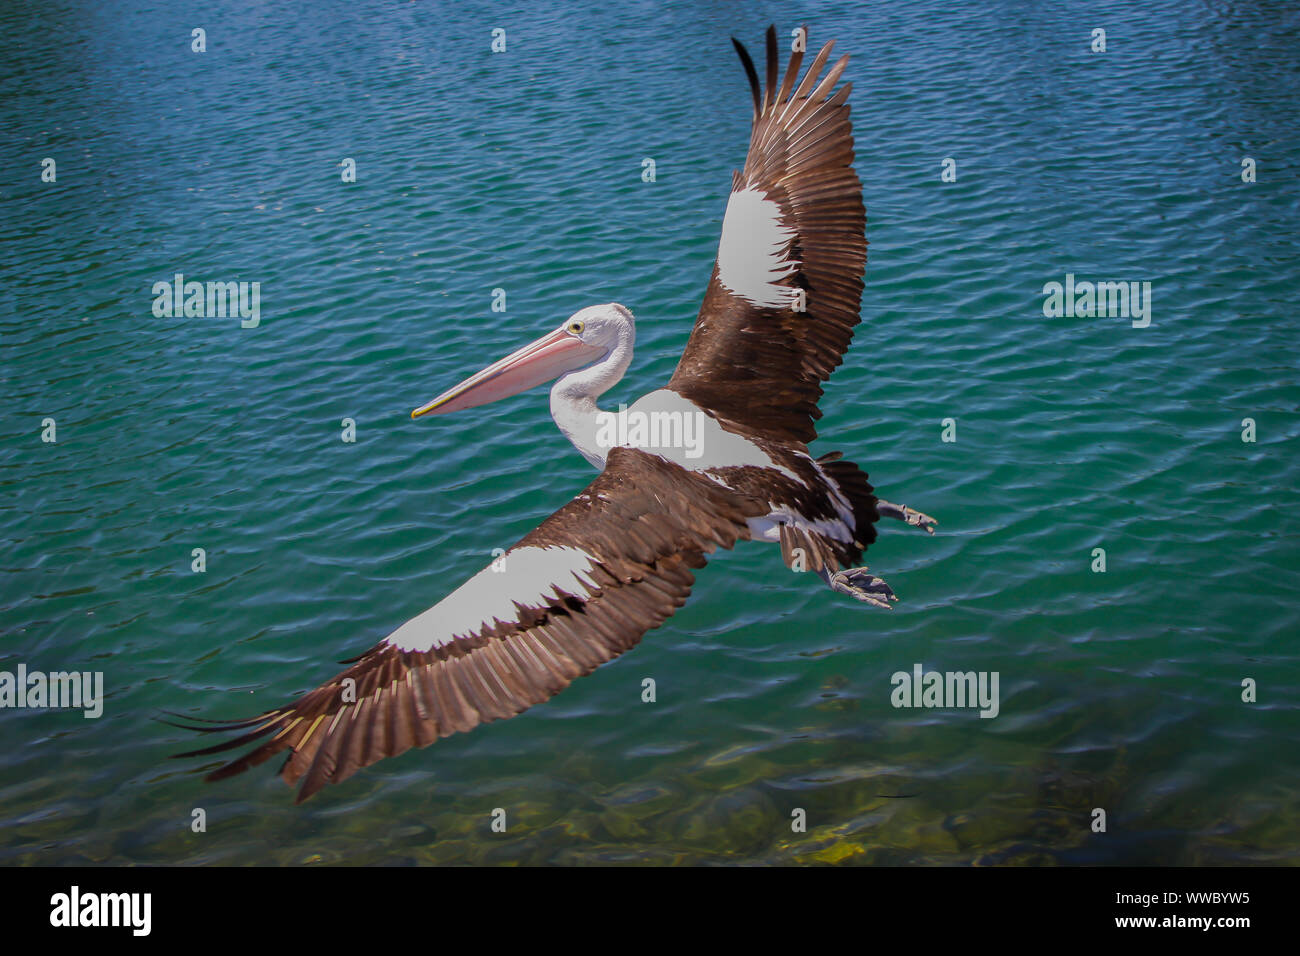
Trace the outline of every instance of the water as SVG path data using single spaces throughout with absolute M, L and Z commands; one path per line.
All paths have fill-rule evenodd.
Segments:
M 691 603 L 634 651 L 524 716 L 381 763 L 298 808 L 270 767 L 212 786 L 167 757 L 195 741 L 152 719 L 165 709 L 206 717 L 242 716 L 286 701 L 452 589 L 583 487 L 591 471 L 552 426 L 541 390 L 469 414 L 411 422 L 409 409 L 589 303 L 620 300 L 638 314 L 638 358 L 607 406 L 660 386 L 674 367 L 711 268 L 731 170 L 743 161 L 750 102 L 728 35 L 759 48 L 768 21 L 787 31 L 807 14 L 798 4 L 600 4 L 562 14 L 550 4 L 326 4 L 286 13 L 246 2 L 215 3 L 198 16 L 164 4 L 14 3 L 0 15 L 3 398 L 0 425 L 0 669 L 102 670 L 106 712 L 0 710 L 0 859 L 8 863 L 502 862 L 1231 863 L 1297 861 L 1300 717 L 1297 339 L 1292 301 L 1297 273 L 1300 15 L 1286 3 L 826 4 L 809 27 L 847 52 L 871 246 L 860 334 L 826 394 L 818 453 L 839 448 L 869 471 L 881 494 L 939 517 L 937 537 L 887 526 L 867 560 L 903 598 L 892 614 L 865 609 L 785 570 L 776 549 L 747 544 L 702 571 Z M 890 706 L 890 675 L 913 666 L 1000 673 L 1000 716 Z M 236 318 L 155 318 L 151 285 L 178 272 L 199 280 L 260 281 L 260 326 L 244 330 Z M 1066 277 L 1152 282 L 1152 322 L 1043 316 L 1043 285 Z M 490 53 L 491 28 L 507 29 L 507 53 Z M 207 53 L 190 52 L 192 28 L 207 29 Z M 1089 51 L 1092 28 L 1107 29 L 1107 52 Z M 1258 182 L 1240 181 L 1244 156 L 1258 161 Z M 658 703 L 641 703 L 643 678 L 657 680 Z M 57 183 L 39 181 L 45 156 L 57 160 Z M 507 289 L 507 313 L 489 311 L 495 287 Z M 207 573 L 191 573 L 192 549 L 206 549 Z M 943 158 L 957 160 L 957 182 L 940 182 Z M 657 160 L 657 183 L 640 181 L 644 157 Z M 488 827 L 496 807 L 508 810 L 505 835 Z M 1243 678 L 1259 682 L 1256 703 L 1241 702 Z M 341 182 L 343 159 L 355 159 L 359 181 Z M 57 444 L 40 440 L 44 418 L 56 420 Z

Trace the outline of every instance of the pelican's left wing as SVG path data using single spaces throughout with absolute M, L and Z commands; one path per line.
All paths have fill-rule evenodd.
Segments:
M 746 519 L 766 512 L 766 506 L 658 457 L 631 448 L 613 448 L 603 472 L 581 493 L 493 563 L 435 606 L 411 620 L 355 660 L 349 668 L 292 703 L 244 721 L 188 728 L 205 732 L 244 731 L 237 739 L 177 756 L 204 756 L 259 742 L 246 754 L 208 774 L 209 781 L 235 775 L 286 751 L 281 777 L 291 785 L 301 780 L 299 803 L 327 784 L 342 781 L 364 766 L 488 721 L 510 717 L 553 696 L 574 680 L 634 646 L 685 602 L 693 582 L 692 569 L 704 566 L 706 553 L 749 536 Z

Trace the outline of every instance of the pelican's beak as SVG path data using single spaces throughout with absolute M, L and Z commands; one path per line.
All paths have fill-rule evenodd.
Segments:
M 605 348 L 586 344 L 581 339 L 561 328 L 516 351 L 472 376 L 411 413 L 412 418 L 461 410 L 478 406 L 514 395 L 555 379 L 567 372 L 583 366 L 606 352 Z

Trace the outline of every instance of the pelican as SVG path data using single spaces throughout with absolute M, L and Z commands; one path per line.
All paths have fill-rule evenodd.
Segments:
M 298 786 L 297 803 L 378 761 L 537 705 L 633 646 L 682 606 L 708 554 L 747 539 L 778 544 L 786 564 L 871 607 L 886 609 L 898 598 L 886 583 L 859 563 L 884 516 L 933 533 L 935 520 L 917 510 L 878 499 L 864 472 L 837 452 L 811 457 L 822 384 L 840 363 L 858 322 L 867 243 L 861 185 L 854 169 L 848 82 L 835 89 L 849 59 L 844 55 L 822 76 L 834 43 L 825 44 L 801 77 L 802 51 L 794 51 L 780 83 L 775 29 L 766 32 L 766 78 L 762 86 L 746 48 L 733 38 L 753 96 L 752 132 L 743 169 L 733 175 L 716 262 L 687 346 L 667 385 L 614 412 L 599 409 L 597 400 L 621 379 L 632 360 L 636 326 L 630 309 L 614 303 L 583 308 L 553 330 L 413 410 L 414 418 L 464 411 L 553 381 L 549 410 L 559 429 L 600 473 L 587 487 L 481 572 L 349 663 L 341 673 L 287 705 L 239 722 L 203 722 L 188 729 L 239 734 L 232 740 L 177 756 L 203 756 L 251 746 L 243 755 L 207 774 L 210 781 L 228 778 L 283 753 L 282 779 Z

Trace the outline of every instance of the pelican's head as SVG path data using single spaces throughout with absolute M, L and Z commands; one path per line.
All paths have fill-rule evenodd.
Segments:
M 608 362 L 612 372 L 621 377 L 630 359 L 635 336 L 634 320 L 631 312 L 620 304 L 610 303 L 585 308 L 570 316 L 559 328 L 487 367 L 411 413 L 412 418 L 471 408 L 514 395 L 583 368 Z

